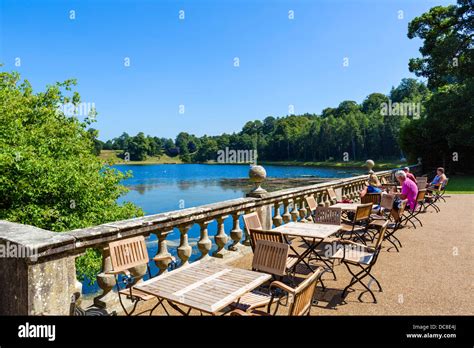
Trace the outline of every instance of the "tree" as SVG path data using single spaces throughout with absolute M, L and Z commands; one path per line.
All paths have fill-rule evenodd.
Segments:
M 127 144 L 128 141 L 130 137 L 128 134 L 129 133 L 124 132 L 120 137 L 113 139 L 114 146 L 113 147 L 114 150 L 123 150 L 126 148 Z
M 408 101 L 415 102 L 420 102 L 428 97 L 429 91 L 425 84 L 415 79 L 411 78 L 404 78 L 401 82 L 396 88 L 392 87 L 390 94 L 390 99 L 392 103 L 396 103 Z
M 137 161 L 142 161 L 146 159 L 147 155 L 151 152 L 150 145 L 148 141 L 143 132 L 139 132 L 136 136 L 128 138 L 125 144 L 124 149 L 124 154 L 129 154 L 130 160 Z
M 89 128 L 88 131 L 89 135 L 91 138 L 93 142 L 93 147 L 92 151 L 96 156 L 100 155 L 102 148 L 103 150 L 104 143 L 97 138 L 98 136 L 98 132 L 97 130 L 93 128 Z
M 361 108 L 362 112 L 369 114 L 373 112 L 377 112 L 380 113 L 382 105 L 385 103 L 388 103 L 388 98 L 386 95 L 379 93 L 373 93 L 366 97 L 366 98 L 363 102 Z
M 94 146 L 93 139 L 86 129 L 91 121 L 81 122 L 75 117 L 69 117 L 57 108 L 57 104 L 79 103 L 81 97 L 75 92 L 72 98 L 68 94 L 76 83 L 73 79 L 47 87 L 45 92 L 34 93 L 28 81 L 22 81 L 17 73 L 0 72 L 0 79 L 0 167 L 0 219 L 31 225 L 57 232 L 92 226 L 112 221 L 131 218 L 143 215 L 142 210 L 131 203 L 118 204 L 117 199 L 128 191 L 119 182 L 128 176 L 123 174 L 103 163 L 93 152 Z M 93 279 L 100 270 L 100 253 L 96 251 L 88 251 L 88 257 L 78 259 L 78 275 L 81 279 L 85 276 Z
M 473 170 L 472 154 L 474 150 L 474 46 L 474 7 L 471 0 L 458 0 L 457 5 L 435 7 L 410 22 L 408 34 L 409 39 L 418 38 L 423 39 L 423 44 L 420 50 L 422 57 L 410 59 L 409 66 L 410 70 L 418 76 L 422 76 L 428 79 L 428 86 L 431 90 L 432 94 L 425 104 L 426 114 L 420 121 L 407 124 L 401 131 L 401 145 L 411 159 L 422 157 L 424 164 L 428 167 L 441 165 L 454 169 Z M 415 142 L 418 146 L 414 146 L 411 142 Z

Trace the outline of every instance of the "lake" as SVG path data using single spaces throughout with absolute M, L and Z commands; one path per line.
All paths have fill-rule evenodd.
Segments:
M 222 179 L 243 179 L 248 178 L 249 165 L 163 164 L 155 165 L 117 165 L 113 167 L 122 172 L 133 171 L 133 177 L 122 181 L 130 190 L 125 196 L 120 198 L 119 202 L 129 201 L 141 207 L 147 215 L 182 209 L 231 199 L 244 197 L 248 189 L 237 185 L 230 185 Z M 323 178 L 343 178 L 362 174 L 364 170 L 314 167 L 267 165 L 266 169 L 268 178 L 294 178 L 311 176 Z M 196 245 L 199 238 L 199 225 L 194 225 L 189 231 L 189 243 L 194 248 L 190 260 L 195 260 L 200 254 Z M 176 248 L 179 244 L 179 232 L 177 229 L 167 237 L 169 252 L 176 256 Z M 157 239 L 154 234 L 147 241 L 149 256 L 153 257 L 157 251 Z M 98 289 L 97 285 L 89 286 L 86 281 L 82 289 L 85 294 L 96 292 Z M 208 228 L 210 238 L 217 233 L 217 222 L 213 221 Z M 231 230 L 232 220 L 230 216 L 225 222 L 226 232 Z M 152 275 L 157 272 L 156 266 L 152 264 Z

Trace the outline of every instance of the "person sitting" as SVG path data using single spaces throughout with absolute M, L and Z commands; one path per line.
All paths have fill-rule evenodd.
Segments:
M 428 188 L 431 189 L 438 189 L 446 180 L 447 179 L 445 174 L 444 173 L 444 168 L 440 167 L 438 168 L 437 169 L 437 174 L 432 181 L 428 184 Z
M 403 170 L 405 173 L 407 177 L 407 178 L 411 180 L 417 184 L 417 182 L 416 178 L 410 171 L 409 167 L 405 167 Z
M 416 199 L 418 194 L 418 189 L 417 184 L 411 180 L 407 179 L 407 174 L 403 171 L 397 171 L 395 174 L 396 180 L 400 183 L 401 187 L 401 192 L 396 195 L 403 200 L 407 199 L 407 206 L 413 211 L 416 207 L 417 203 Z
M 374 172 L 374 171 L 370 170 L 368 180 L 365 184 L 366 186 L 359 194 L 361 198 L 365 196 L 368 193 L 381 193 L 382 191 L 381 186 L 382 188 L 382 186 L 377 176 Z

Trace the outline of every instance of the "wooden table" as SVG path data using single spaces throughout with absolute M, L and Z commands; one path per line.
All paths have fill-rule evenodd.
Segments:
M 287 235 L 313 239 L 324 239 L 338 232 L 341 226 L 337 225 L 332 225 L 328 224 L 312 223 L 290 222 L 273 229 L 273 230 L 281 233 Z
M 310 270 L 314 272 L 313 270 L 305 260 L 305 257 L 312 253 L 330 269 L 332 269 L 328 263 L 314 250 L 327 238 L 336 233 L 341 229 L 340 225 L 323 224 L 317 223 L 312 223 L 290 222 L 272 230 L 282 233 L 284 235 L 293 236 L 302 238 L 307 247 L 306 251 L 300 254 L 290 245 L 291 250 L 299 257 L 296 264 L 303 262 Z M 312 240 L 309 243 L 307 239 Z
M 182 267 L 136 285 L 135 288 L 158 298 L 159 302 L 155 307 L 165 301 L 173 308 L 184 315 L 188 315 L 192 309 L 194 309 L 214 315 L 222 309 L 234 302 L 238 301 L 241 296 L 254 289 L 271 279 L 271 275 L 242 269 L 215 263 L 198 261 L 186 266 Z M 190 308 L 187 312 L 175 305 L 179 304 Z
M 359 203 L 338 203 L 336 204 L 328 207 L 331 208 L 341 208 L 341 210 L 346 211 L 356 212 L 358 206 L 362 204 Z

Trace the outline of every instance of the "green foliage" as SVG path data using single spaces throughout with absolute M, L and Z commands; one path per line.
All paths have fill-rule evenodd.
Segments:
M 34 93 L 29 83 L 21 80 L 17 73 L 0 72 L 0 79 L 0 177 L 0 219 L 23 223 L 58 232 L 95 225 L 142 215 L 142 210 L 130 203 L 118 205 L 116 200 L 127 191 L 119 182 L 129 176 L 103 165 L 101 161 L 94 153 L 94 140 L 97 134 L 95 130 L 86 130 L 92 120 L 79 121 L 75 116 L 69 117 L 57 108 L 59 104 L 71 103 L 76 104 L 80 102 L 79 94 L 71 91 L 76 81 L 70 80 L 47 87 L 44 92 Z M 79 261 L 78 274 L 85 272 Z
M 138 136 L 128 138 L 125 142 L 124 147 L 124 153 L 129 155 L 129 160 L 136 161 L 142 161 L 146 159 L 147 155 L 151 153 L 151 149 L 149 141 L 145 136 L 143 132 L 141 132 L 136 135 Z
M 432 95 L 425 104 L 426 111 L 425 116 L 418 122 L 408 124 L 401 131 L 401 142 L 402 146 L 411 158 L 422 157 L 423 163 L 430 167 L 443 166 L 453 170 L 470 171 L 474 169 L 472 154 L 474 150 L 474 28 L 474 7 L 471 0 L 458 0 L 458 4 L 445 7 L 439 6 L 433 8 L 410 22 L 408 38 L 419 38 L 423 40 L 423 45 L 420 50 L 422 57 L 410 59 L 409 69 L 416 74 L 427 78 Z
M 96 276 L 101 269 L 102 263 L 102 259 L 101 252 L 96 249 L 86 249 L 85 254 L 80 257 L 79 256 L 76 260 L 77 277 L 80 281 L 89 280 L 89 285 L 93 285 L 96 280 Z

